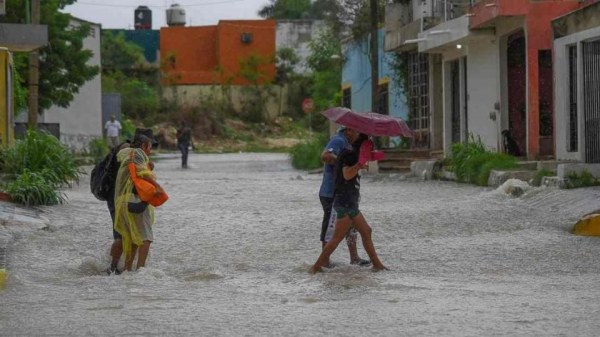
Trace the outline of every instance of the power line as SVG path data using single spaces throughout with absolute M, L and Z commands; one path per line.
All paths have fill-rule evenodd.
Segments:
M 96 3 L 77 1 L 72 5 L 78 5 L 76 4 L 82 5 L 102 7 L 130 8 L 135 8 L 139 6 L 137 5 L 111 4 L 103 3 Z M 229 3 L 240 2 L 244 0 L 220 0 L 222 1 L 217 1 L 201 3 L 181 5 L 182 8 L 189 7 L 197 7 L 211 5 L 216 5 Z M 160 5 L 147 5 L 147 7 L 156 8 L 170 8 L 170 6 Z

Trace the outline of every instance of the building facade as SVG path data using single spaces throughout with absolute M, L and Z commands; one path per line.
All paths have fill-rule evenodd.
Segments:
M 294 72 L 301 74 L 305 74 L 311 71 L 306 62 L 311 53 L 309 46 L 310 42 L 326 29 L 325 22 L 320 20 L 277 20 L 276 27 L 276 49 L 287 48 L 293 49 L 300 62 L 295 65 Z
M 408 18 L 409 23 L 396 30 L 395 38 L 403 45 L 416 44 L 419 53 L 429 54 L 429 91 L 433 117 L 441 113 L 443 149 L 447 154 L 453 143 L 466 141 L 469 135 L 479 137 L 488 149 L 495 151 L 507 151 L 515 155 L 532 159 L 555 157 L 555 136 L 553 86 L 552 20 L 578 8 L 582 2 L 577 0 L 551 0 L 545 1 L 523 0 L 416 0 L 409 4 L 423 16 L 418 20 Z M 507 136 L 517 145 L 509 149 L 504 146 Z
M 575 161 L 585 163 L 600 163 L 600 3 L 593 3 L 553 20 L 554 44 L 554 76 L 556 80 L 554 84 L 554 109 L 556 113 L 555 127 L 556 131 L 556 159 Z
M 228 20 L 220 22 L 215 26 L 200 26 L 192 27 L 181 26 L 163 27 L 160 31 L 160 56 L 164 69 L 163 83 L 181 85 L 202 85 L 217 84 L 248 85 L 249 81 L 240 74 L 240 62 L 253 57 L 260 63 L 259 70 L 263 75 L 257 82 L 262 83 L 271 82 L 275 76 L 275 34 L 276 24 L 274 20 Z
M 369 36 L 359 40 L 349 40 L 343 43 L 342 48 L 343 59 L 342 80 L 342 105 L 358 112 L 367 112 L 372 110 L 372 93 L 371 64 L 369 58 Z M 377 112 L 401 118 L 406 120 L 408 112 L 406 99 L 402 90 L 401 84 L 396 81 L 392 68 L 394 63 L 394 53 L 384 52 L 383 45 L 384 29 L 379 29 L 379 58 L 378 62 L 379 72 L 379 78 L 377 79 L 379 86 L 378 94 L 379 100 Z
M 103 138 L 102 111 L 101 72 L 92 79 L 83 84 L 79 89 L 78 93 L 74 95 L 74 99 L 67 108 L 53 106 L 42 113 L 38 120 L 41 123 L 55 123 L 60 125 L 60 140 L 74 152 L 86 152 L 89 148 L 89 142 L 94 139 Z M 88 61 L 88 65 L 101 67 L 100 35 L 102 27 L 98 24 L 88 22 L 75 18 L 71 18 L 71 25 L 76 26 L 84 23 L 89 24 L 91 29 L 89 35 L 83 40 L 83 48 L 92 51 L 93 57 Z

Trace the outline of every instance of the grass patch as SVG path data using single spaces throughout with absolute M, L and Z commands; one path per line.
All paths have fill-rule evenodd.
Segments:
M 600 180 L 596 178 L 587 170 L 584 170 L 580 173 L 572 172 L 567 175 L 567 178 L 565 183 L 565 187 L 569 189 L 596 186 L 600 186 Z

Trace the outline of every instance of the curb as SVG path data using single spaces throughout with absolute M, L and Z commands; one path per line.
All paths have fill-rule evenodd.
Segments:
M 0 291 L 5 288 L 8 273 L 6 269 L 6 264 L 8 252 L 8 245 L 12 239 L 12 232 L 33 231 L 47 228 L 49 224 L 49 220 L 41 215 L 41 212 L 34 209 L 21 208 L 14 204 L 2 201 L 0 201 Z
M 5 238 L 5 235 L 0 235 L 0 291 L 4 289 L 5 285 L 6 277 L 6 254 L 8 242 L 8 238 Z M 4 234 L 1 226 L 0 229 L 0 234 Z

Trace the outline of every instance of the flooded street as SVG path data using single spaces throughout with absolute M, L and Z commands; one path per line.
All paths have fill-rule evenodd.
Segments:
M 85 176 L 78 186 L 66 191 L 70 203 L 43 209 L 51 224 L 48 230 L 15 234 L 8 251 L 7 268 L 9 272 L 6 289 L 0 295 L 0 336 L 94 335 L 269 336 L 297 335 L 326 336 L 439 336 L 524 335 L 597 336 L 600 326 L 600 238 L 578 237 L 568 232 L 581 214 L 600 208 L 600 188 L 571 190 L 535 189 L 516 199 L 494 190 L 446 182 L 402 181 L 399 176 L 369 175 L 363 178 L 361 210 L 374 229 L 373 239 L 382 261 L 392 271 L 373 273 L 367 268 L 350 265 L 346 247 L 341 244 L 331 259 L 339 266 L 314 277 L 306 273 L 320 252 L 319 232 L 322 212 L 317 193 L 321 177 L 292 169 L 285 155 L 279 154 L 190 155 L 190 169 L 182 170 L 177 155 L 166 155 L 156 163 L 157 177 L 171 196 L 169 202 L 156 210 L 155 238 L 146 269 L 117 276 L 104 276 L 112 235 L 109 214 L 104 203 L 95 199 L 89 191 L 89 176 Z

